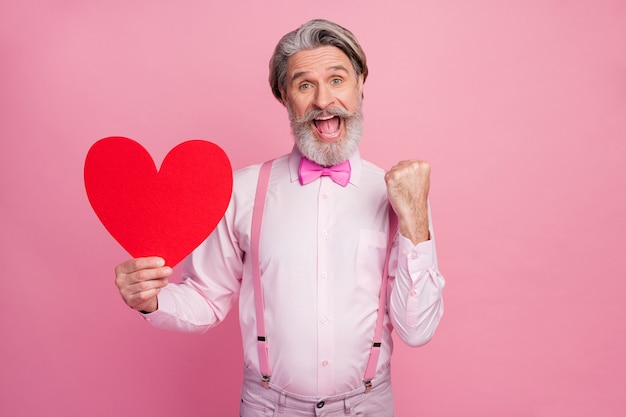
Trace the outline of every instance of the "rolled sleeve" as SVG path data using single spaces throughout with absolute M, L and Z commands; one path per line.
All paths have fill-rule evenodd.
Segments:
M 412 279 L 417 277 L 422 271 L 436 267 L 436 259 L 433 240 L 424 241 L 415 245 L 407 238 L 401 235 L 400 234 L 399 239 L 400 260 L 401 259 L 409 273 Z
M 443 313 L 443 306 L 442 293 L 445 282 L 437 267 L 437 259 L 434 239 L 414 244 L 404 236 L 398 235 L 397 261 L 390 300 L 393 322 L 398 334 L 405 343 L 415 346 L 426 343 L 432 336 Z

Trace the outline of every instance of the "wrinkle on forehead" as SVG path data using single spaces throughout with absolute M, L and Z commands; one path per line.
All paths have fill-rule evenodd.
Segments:
M 329 67 L 325 70 L 327 73 L 331 73 L 344 72 L 349 75 L 349 70 L 342 65 L 334 65 Z M 292 82 L 300 78 L 305 78 L 313 72 L 309 71 L 300 71 L 293 74 L 290 80 Z
M 343 71 L 349 74 L 352 67 L 351 62 L 346 54 L 338 48 L 333 46 L 325 46 L 314 49 L 299 51 L 288 59 L 288 73 L 292 73 L 288 78 L 290 83 L 291 82 L 313 72 L 317 73 L 321 70 L 326 72 Z

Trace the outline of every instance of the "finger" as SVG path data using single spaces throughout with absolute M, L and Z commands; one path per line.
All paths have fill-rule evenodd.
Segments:
M 157 297 L 160 292 L 159 288 L 151 290 L 145 291 L 141 293 L 136 294 L 131 297 L 124 299 L 128 306 L 136 310 L 152 311 L 156 310 L 157 304 Z
M 156 268 L 163 267 L 165 263 L 164 259 L 159 257 L 143 257 L 141 258 L 137 258 L 131 259 L 121 264 L 116 267 L 116 274 L 130 274 L 134 272 L 142 269 L 151 268 Z
M 166 266 L 166 267 L 143 269 L 129 273 L 117 273 L 115 279 L 116 286 L 122 291 L 127 292 L 127 289 L 138 283 L 156 280 L 162 280 L 172 275 L 173 271 L 171 267 Z
M 156 289 L 160 289 L 164 287 L 168 284 L 167 278 L 162 278 L 160 279 L 156 279 L 145 281 L 137 282 L 133 284 L 128 286 L 127 293 L 132 296 L 146 292 L 152 292 Z
M 141 309 L 145 309 L 144 306 L 154 301 L 160 292 L 160 288 L 157 288 L 149 290 L 136 294 L 133 300 L 136 308 Z
M 168 280 L 166 279 L 145 281 L 126 286 L 120 290 L 122 297 L 128 305 L 134 308 L 145 303 L 159 294 L 160 290 L 168 284 Z
M 163 267 L 154 268 L 146 269 L 142 269 L 138 270 L 131 274 L 128 274 L 127 277 L 128 281 L 132 283 L 162 279 L 170 276 L 173 271 L 171 267 L 167 266 Z

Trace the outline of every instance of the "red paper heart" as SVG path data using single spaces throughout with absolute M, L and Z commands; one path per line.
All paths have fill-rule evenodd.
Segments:
M 100 140 L 93 144 L 86 157 L 84 169 L 85 188 L 91 205 L 100 220 L 113 237 L 134 257 L 159 256 L 164 258 L 167 265 L 174 266 L 195 249 L 214 229 L 226 210 L 232 193 L 232 169 L 226 153 L 215 144 L 201 140 L 191 140 L 177 145 L 166 156 L 159 171 L 150 155 L 139 143 L 125 137 L 108 137 Z

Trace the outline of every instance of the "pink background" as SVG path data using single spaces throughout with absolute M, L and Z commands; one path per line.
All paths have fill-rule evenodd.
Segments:
M 215 141 L 229 153 L 235 169 L 289 151 L 292 143 L 285 110 L 272 98 L 267 82 L 267 62 L 278 37 L 312 17 L 327 17 L 352 29 L 367 51 L 371 74 L 365 86 L 366 131 L 361 153 L 386 169 L 401 158 L 429 159 L 433 167 L 431 196 L 441 268 L 447 279 L 446 313 L 434 340 L 424 348 L 410 349 L 396 343 L 394 374 L 397 416 L 626 416 L 626 237 L 626 4 L 623 0 L 543 1 L 286 1 L 0 1 L 0 188 L 2 276 L 0 295 L 0 416 L 236 416 L 241 368 L 239 330 L 235 311 L 218 329 L 201 336 L 153 330 L 124 305 L 113 283 L 113 267 L 128 256 L 103 229 L 87 202 L 82 181 L 83 160 L 90 145 L 104 136 L 123 135 L 141 142 L 159 163 L 170 148 L 185 140 L 199 138 Z

